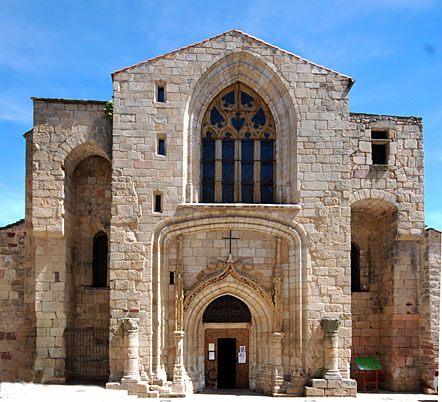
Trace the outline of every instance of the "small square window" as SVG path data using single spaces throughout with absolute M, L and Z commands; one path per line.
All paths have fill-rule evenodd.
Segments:
M 163 86 L 158 86 L 157 89 L 157 101 L 160 102 L 164 103 L 165 101 L 165 87 Z
M 160 138 L 159 140 L 158 138 L 158 146 L 157 151 L 158 155 L 165 155 L 165 140 Z

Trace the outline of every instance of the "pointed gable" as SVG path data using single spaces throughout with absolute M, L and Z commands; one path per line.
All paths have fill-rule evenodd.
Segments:
M 151 63 L 157 60 L 167 58 L 173 58 L 182 53 L 187 52 L 193 48 L 204 47 L 211 47 L 211 45 L 221 40 L 225 40 L 229 36 L 233 42 L 242 42 L 246 40 L 250 42 L 251 47 L 258 46 L 256 47 L 267 48 L 272 52 L 279 52 L 283 55 L 287 55 L 288 57 L 293 58 L 302 63 L 311 65 L 313 73 L 320 74 L 332 73 L 347 79 L 354 81 L 351 77 L 337 72 L 333 70 L 320 65 L 303 58 L 295 54 L 268 43 L 260 39 L 236 29 L 233 29 L 201 41 L 161 55 L 152 58 L 134 65 L 120 69 L 111 73 L 112 77 L 121 72 L 125 72 L 142 65 Z

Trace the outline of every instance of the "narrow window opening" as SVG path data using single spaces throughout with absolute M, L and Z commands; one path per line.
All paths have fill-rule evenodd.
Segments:
M 361 290 L 360 271 L 360 253 L 359 248 L 356 243 L 351 242 L 351 291 L 354 292 L 360 292 Z
M 161 138 L 159 139 L 158 140 L 158 147 L 157 151 L 158 155 L 165 155 L 165 140 Z
M 107 285 L 108 256 L 108 238 L 106 234 L 102 232 L 98 232 L 94 237 L 93 244 L 93 276 L 92 287 L 106 287 Z
M 158 212 L 161 213 L 162 211 L 162 198 L 161 194 L 156 194 L 154 197 L 154 212 Z
M 158 86 L 157 89 L 157 101 L 160 102 L 165 102 L 165 87 L 163 86 Z
M 388 139 L 387 136 L 387 131 L 380 131 L 372 130 L 371 133 L 371 138 L 374 139 Z
M 170 282 L 168 282 L 172 285 L 174 285 L 174 272 L 170 272 L 170 279 L 169 277 Z
M 388 157 L 388 146 L 389 142 L 388 135 L 388 131 L 382 130 L 371 130 L 372 150 L 372 165 L 387 165 Z

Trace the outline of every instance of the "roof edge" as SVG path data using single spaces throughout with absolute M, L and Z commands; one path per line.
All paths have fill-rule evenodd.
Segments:
M 2 227 L 0 227 L 0 230 L 3 230 L 8 229 L 13 227 L 18 226 L 25 223 L 25 219 L 21 219 L 21 220 L 15 222 Z
M 392 118 L 405 120 L 414 119 L 421 121 L 422 121 L 422 117 L 416 116 L 403 116 L 391 115 L 377 114 L 363 113 L 349 112 L 349 116 L 352 117 L 360 116 L 375 117 L 379 117 Z
M 278 50 L 286 54 L 296 58 L 302 61 L 324 70 L 351 80 L 354 83 L 355 80 L 351 77 L 320 65 L 310 61 L 295 54 L 271 44 L 263 40 L 248 34 L 237 29 L 233 29 L 195 43 L 166 53 L 149 59 L 145 61 L 123 68 L 115 71 L 111 73 L 112 78 L 114 78 L 114 75 L 132 68 L 138 66 L 151 62 L 155 60 L 163 58 L 178 52 L 195 46 L 200 45 L 206 42 L 234 32 L 259 42 L 270 47 Z
M 106 104 L 107 102 L 108 101 L 92 100 L 85 100 L 75 99 L 55 98 L 45 98 L 31 97 L 31 100 L 36 101 L 51 103 L 67 103 L 94 104 Z

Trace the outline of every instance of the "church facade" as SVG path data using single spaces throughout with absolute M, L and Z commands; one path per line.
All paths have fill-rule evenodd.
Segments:
M 114 90 L 112 119 L 104 113 L 106 102 L 34 98 L 34 127 L 26 136 L 26 221 L 0 229 L 4 321 L 1 341 L 6 348 L 0 361 L 3 378 L 56 383 L 76 379 L 106 379 L 108 388 L 123 389 L 143 396 L 179 396 L 209 388 L 246 388 L 269 395 L 354 396 L 356 392 L 356 357 L 376 357 L 381 364 L 380 385 L 388 390 L 432 390 L 438 352 L 440 269 L 440 233 L 424 226 L 424 162 L 422 120 L 418 118 L 349 113 L 348 98 L 354 79 L 308 61 L 234 29 L 221 35 L 112 73 Z

